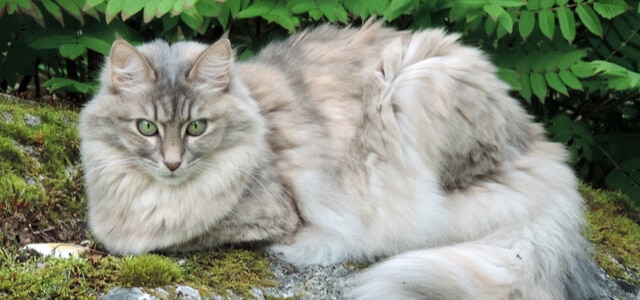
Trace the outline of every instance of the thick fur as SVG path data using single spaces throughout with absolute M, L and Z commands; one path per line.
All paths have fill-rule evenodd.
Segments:
M 564 163 L 566 154 L 562 146 L 546 141 L 542 130 L 507 93 L 507 86 L 495 76 L 495 69 L 480 51 L 460 44 L 455 36 L 436 29 L 412 33 L 385 29 L 378 23 L 369 23 L 359 29 L 325 26 L 296 34 L 285 41 L 269 45 L 256 57 L 245 63 L 236 63 L 226 38 L 209 47 L 189 41 L 169 46 L 160 40 L 137 48 L 117 40 L 104 70 L 101 91 L 83 110 L 80 123 L 81 147 L 88 197 L 89 223 L 97 239 L 113 252 L 138 254 L 158 250 L 195 250 L 235 242 L 271 241 L 270 250 L 296 265 L 321 264 L 393 256 L 354 278 L 348 298 L 486 299 L 587 299 L 595 288 L 589 260 L 589 245 L 582 236 L 584 203 L 577 191 L 575 175 Z M 153 121 L 160 128 L 155 136 L 142 136 L 135 126 L 140 119 Z M 207 120 L 207 130 L 197 137 L 184 134 L 190 121 Z

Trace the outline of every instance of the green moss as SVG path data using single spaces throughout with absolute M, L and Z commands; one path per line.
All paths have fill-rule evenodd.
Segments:
M 0 95 L 0 175 L 0 223 L 11 224 L 13 232 L 3 231 L 2 243 L 6 246 L 36 241 L 34 237 L 29 237 L 24 240 L 19 239 L 19 235 L 24 232 L 39 232 L 50 227 L 67 228 L 84 217 L 84 200 L 81 193 L 82 185 L 79 172 L 70 172 L 66 170 L 74 167 L 79 157 L 79 141 L 74 123 L 78 117 L 77 111 L 60 107 L 53 107 L 6 97 Z M 40 122 L 30 124 L 24 119 L 36 119 Z M 52 236 L 41 235 L 44 238 L 54 240 Z
M 625 195 L 617 192 L 607 192 L 595 190 L 586 186 L 581 186 L 580 190 L 589 206 L 587 217 L 589 224 L 587 235 L 596 248 L 596 260 L 610 276 L 630 281 L 636 284 L 640 284 L 640 279 L 629 277 L 627 270 L 635 274 L 640 273 L 640 226 L 626 215 L 631 214 L 636 214 Z
M 270 287 L 275 286 L 274 277 L 270 269 L 270 261 L 262 251 L 241 249 L 228 249 L 193 253 L 184 257 L 184 269 L 187 270 L 187 279 L 192 282 L 193 286 L 199 287 L 206 294 L 214 293 L 224 295 L 228 289 L 242 297 L 249 297 L 249 292 L 251 287 Z
M 10 253 L 4 249 L 0 251 L 0 298 L 21 299 L 94 299 L 104 290 L 114 286 L 119 271 L 111 258 L 104 258 L 100 264 L 94 264 L 89 260 L 82 258 L 59 259 L 53 258 L 36 258 L 32 257 L 22 261 L 18 255 Z
M 249 298 L 250 287 L 267 287 L 275 285 L 268 258 L 260 251 L 233 249 L 186 254 L 182 257 L 150 254 L 134 257 L 120 257 L 108 256 L 96 258 L 78 258 L 64 259 L 32 257 L 22 261 L 20 256 L 4 249 L 0 251 L 0 298 L 31 299 L 67 299 L 71 298 L 84 299 L 92 299 L 114 287 L 120 286 L 152 288 L 162 286 L 182 284 L 197 288 L 204 295 L 220 294 L 224 296 L 229 289 L 242 298 Z
M 181 267 L 172 261 L 170 258 L 153 254 L 126 258 L 120 265 L 120 276 L 119 280 L 124 286 L 137 287 L 152 287 L 168 285 L 182 279 L 183 275 Z
M 4 176 L 0 181 L 0 199 L 3 199 L 0 203 L 0 209 L 7 215 L 34 208 L 46 204 L 46 195 L 44 190 L 40 186 L 28 184 L 25 179 L 10 173 Z

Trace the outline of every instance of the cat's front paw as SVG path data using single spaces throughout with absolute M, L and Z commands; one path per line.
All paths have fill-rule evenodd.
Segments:
M 334 238 L 318 232 L 306 230 L 297 234 L 291 244 L 274 244 L 267 249 L 279 258 L 298 266 L 317 265 L 328 265 L 340 262 L 346 258 L 347 254 L 342 243 Z

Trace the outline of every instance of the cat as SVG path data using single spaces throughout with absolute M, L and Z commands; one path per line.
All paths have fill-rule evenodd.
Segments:
M 284 41 L 274 42 L 246 62 L 236 62 L 229 40 L 225 36 L 210 46 L 194 42 L 165 43 L 159 40 L 135 47 L 120 39 L 114 42 L 101 75 L 101 89 L 83 109 L 80 117 L 81 157 L 87 194 L 89 226 L 95 238 L 113 253 L 137 255 L 151 251 L 191 251 L 235 243 L 262 242 L 280 258 L 299 266 L 391 257 L 360 273 L 350 283 L 346 298 L 365 299 L 588 299 L 596 291 L 588 241 L 581 235 L 584 226 L 583 205 L 574 174 L 565 162 L 567 154 L 562 146 L 548 141 L 543 130 L 508 93 L 508 86 L 495 75 L 496 69 L 481 51 L 458 42 L 459 36 L 436 28 L 411 33 L 387 28 L 377 21 L 369 21 L 359 28 L 324 25 L 294 34 Z

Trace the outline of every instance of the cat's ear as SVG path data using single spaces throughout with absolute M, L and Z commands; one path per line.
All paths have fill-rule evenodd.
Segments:
M 134 87 L 142 83 L 149 83 L 155 81 L 156 77 L 154 72 L 147 61 L 138 51 L 138 50 L 124 40 L 116 40 L 112 46 L 109 59 L 111 66 L 111 78 L 113 87 L 118 89 Z
M 213 89 L 224 89 L 229 85 L 231 65 L 233 58 L 233 52 L 229 40 L 224 37 L 212 45 L 200 55 L 187 77 L 189 82 L 200 84 L 203 84 Z

